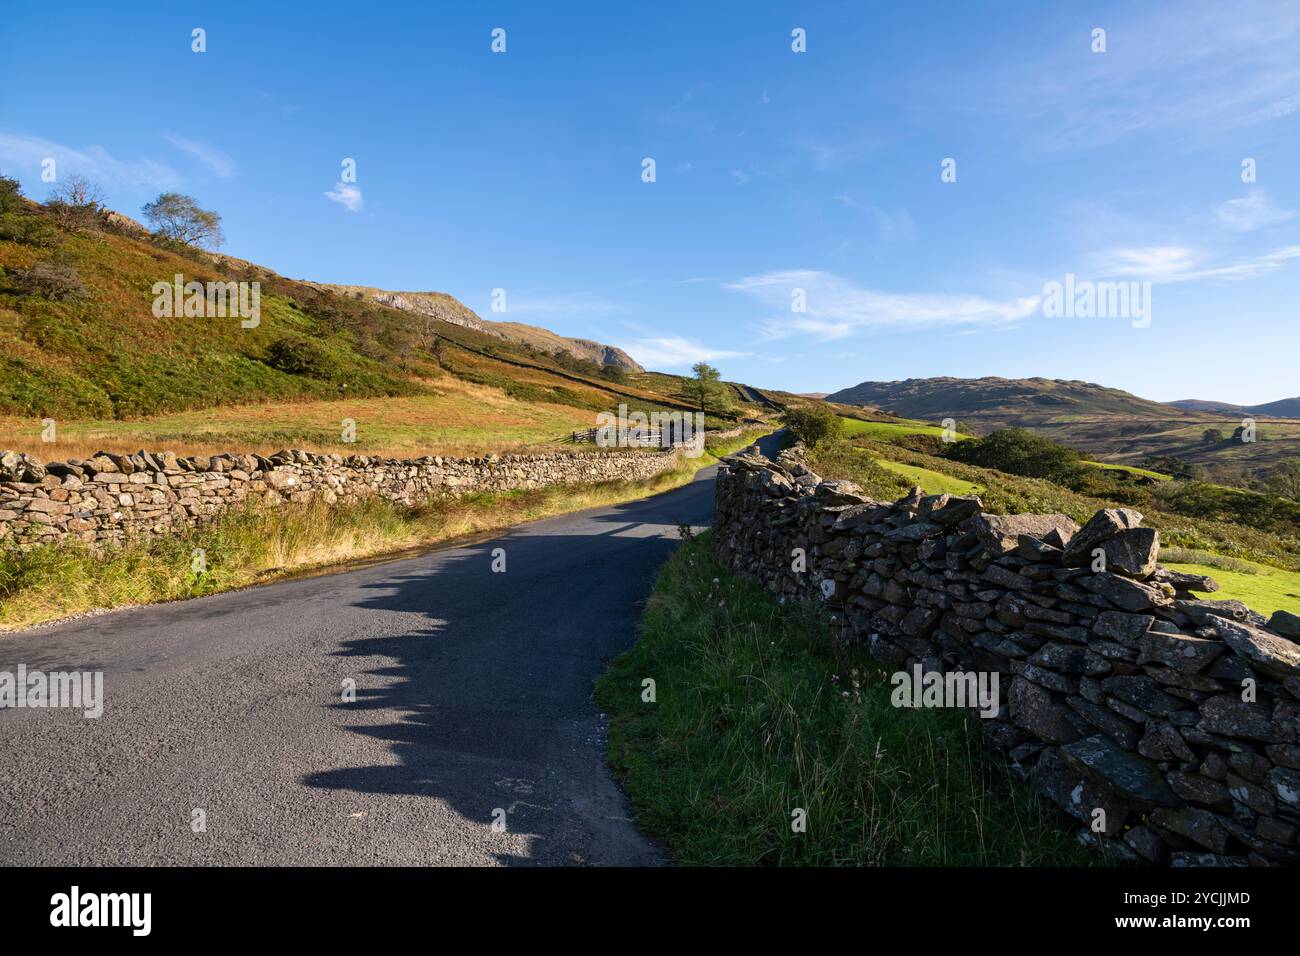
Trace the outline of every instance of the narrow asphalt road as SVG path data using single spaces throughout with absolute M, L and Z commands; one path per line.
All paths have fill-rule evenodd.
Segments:
M 0 638 L 0 671 L 103 671 L 105 706 L 98 720 L 67 709 L 0 709 L 0 864 L 645 865 L 663 862 L 663 854 L 631 823 L 629 807 L 606 767 L 603 725 L 591 697 L 593 680 L 634 640 L 640 609 L 684 522 L 701 527 L 713 519 L 713 468 L 685 487 L 656 497 L 521 526 L 490 541 L 350 571 L 166 605 L 139 608 Z M 494 549 L 504 549 L 505 572 L 493 572 Z M 355 702 L 343 700 L 347 681 L 355 681 Z

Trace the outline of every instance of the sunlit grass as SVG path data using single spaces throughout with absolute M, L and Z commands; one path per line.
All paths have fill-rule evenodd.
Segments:
M 0 631 L 17 629 L 87 611 L 194 597 L 263 582 L 288 575 L 433 544 L 546 517 L 633 500 L 681 486 L 718 458 L 755 440 L 762 430 L 720 443 L 697 459 L 679 458 L 676 467 L 644 482 L 623 481 L 474 495 L 409 509 L 377 499 L 330 505 L 318 501 L 302 505 L 269 506 L 252 504 L 225 514 L 206 526 L 165 537 L 142 539 L 97 551 L 78 542 L 49 545 L 22 552 L 12 548 L 0 549 Z M 193 572 L 194 549 L 203 549 L 206 571 Z
M 609 756 L 634 805 L 638 824 L 669 847 L 676 862 L 688 865 L 1089 865 L 1106 861 L 1085 851 L 1070 834 L 1077 825 L 1010 775 L 1004 759 L 984 751 L 977 720 L 951 710 L 901 710 L 890 705 L 890 681 L 862 650 L 833 650 L 825 614 L 818 608 L 779 605 L 755 584 L 732 575 L 712 558 L 707 535 L 685 543 L 664 567 L 645 611 L 641 638 L 597 683 L 597 702 L 610 715 Z M 795 811 L 806 811 L 806 833 L 792 830 Z M 646 679 L 654 680 L 655 702 L 643 701 Z

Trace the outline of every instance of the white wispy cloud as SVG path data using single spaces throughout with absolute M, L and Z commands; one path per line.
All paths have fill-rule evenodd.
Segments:
M 363 196 L 359 187 L 352 183 L 345 183 L 341 181 L 336 183 L 333 189 L 323 194 L 329 199 L 343 206 L 350 212 L 359 212 L 363 205 Z
M 1300 244 L 1280 247 L 1258 254 L 1227 259 L 1217 259 L 1205 251 L 1179 246 L 1113 248 L 1104 251 L 1095 258 L 1094 271 L 1103 276 L 1124 277 L 1161 284 L 1169 284 L 1211 279 L 1239 281 L 1262 276 L 1300 258 Z
M 1218 2 L 1184 3 L 1175 6 L 1131 5 L 1104 18 L 1109 44 L 1105 53 L 1091 53 L 1089 23 L 1058 35 L 1048 47 L 987 77 L 970 77 L 956 85 L 948 78 L 934 92 L 976 114 L 995 113 L 1046 149 L 1078 149 L 1115 142 L 1136 133 L 1152 132 L 1210 138 L 1225 130 L 1272 122 L 1300 110 L 1300 59 L 1295 55 L 1300 38 L 1300 6 L 1268 0 L 1235 0 L 1230 5 Z
M 126 160 L 118 158 L 99 145 L 74 148 L 40 137 L 0 129 L 0 164 L 7 173 L 22 179 L 38 177 L 43 160 L 51 157 L 56 161 L 59 179 L 74 174 L 85 176 L 107 189 L 128 188 L 171 189 L 181 182 L 182 177 L 168 165 L 150 159 Z
M 179 136 L 169 132 L 163 134 L 163 139 L 176 148 L 196 158 L 210 169 L 213 173 L 222 178 L 229 178 L 233 176 L 236 168 L 232 159 L 219 149 L 209 144 Z
M 618 345 L 643 366 L 655 368 L 687 368 L 696 363 L 750 356 L 750 352 L 717 349 L 683 337 L 653 337 L 633 340 Z
M 744 293 L 782 314 L 763 323 L 763 337 L 769 341 L 803 333 L 824 340 L 843 338 L 861 330 L 892 331 L 950 327 L 1002 327 L 1028 318 L 1037 310 L 1040 295 L 998 301 L 972 294 L 918 293 L 887 293 L 865 288 L 832 273 L 810 270 L 774 271 L 728 283 L 723 288 Z M 803 290 L 805 312 L 792 311 L 795 290 Z
M 1214 206 L 1213 211 L 1219 222 L 1227 228 L 1235 232 L 1248 232 L 1287 221 L 1295 216 L 1295 212 L 1277 207 L 1265 191 L 1257 189 L 1245 197 L 1229 200 Z
M 868 202 L 861 201 L 845 193 L 839 193 L 834 196 L 835 201 L 848 208 L 865 214 L 875 221 L 880 240 L 887 242 L 898 240 L 910 240 L 914 238 L 915 231 L 912 219 L 906 209 L 899 208 L 891 212 Z

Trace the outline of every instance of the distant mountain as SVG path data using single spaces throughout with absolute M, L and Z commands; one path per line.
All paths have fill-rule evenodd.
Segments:
M 1300 399 L 1290 399 L 1247 408 L 1209 401 L 1157 403 L 1114 388 L 1072 380 L 938 377 L 889 382 L 865 382 L 827 395 L 827 401 L 873 408 L 892 415 L 935 422 L 950 417 L 976 435 L 1002 428 L 1025 427 L 1081 450 L 1100 460 L 1137 465 L 1152 456 L 1174 456 L 1206 468 L 1210 476 L 1232 483 L 1264 473 L 1281 459 L 1300 456 L 1300 411 Z M 1254 443 L 1205 437 L 1212 434 L 1229 435 L 1246 414 L 1260 418 L 1260 440 Z
M 1300 396 L 1252 406 L 1241 406 L 1227 403 L 1199 400 L 1182 400 L 1166 403 L 1172 406 L 1183 410 L 1231 415 L 1300 418 Z
M 1168 416 L 1178 414 L 1165 405 L 1144 399 L 1127 392 L 1087 382 L 1039 378 L 1013 379 L 990 377 L 971 379 L 939 377 L 888 382 L 866 382 L 829 394 L 827 401 L 869 406 L 903 417 L 935 420 L 951 416 L 1001 425 L 1028 424 L 1044 420 L 1094 415 Z
M 326 288 L 347 295 L 362 295 L 387 306 L 448 322 L 511 341 L 524 344 L 551 354 L 567 351 L 575 357 L 603 365 L 616 365 L 631 371 L 640 372 L 645 370 L 621 349 L 591 340 L 565 337 L 546 329 L 519 323 L 484 320 L 452 296 L 439 292 L 392 291 L 360 286 L 331 285 Z

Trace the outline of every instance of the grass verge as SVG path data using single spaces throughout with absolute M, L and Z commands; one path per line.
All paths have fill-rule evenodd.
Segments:
M 754 440 L 766 430 L 756 430 L 706 448 L 705 454 L 647 481 L 627 481 L 478 494 L 408 509 L 376 498 L 333 506 L 320 502 L 297 506 L 250 505 L 227 513 L 203 527 L 162 538 L 138 540 L 99 551 L 72 542 L 24 551 L 0 548 L 0 632 L 11 631 L 89 611 L 195 597 L 266 582 L 281 577 L 416 548 L 565 513 L 647 497 L 688 483 L 700 469 Z M 205 570 L 194 571 L 194 549 L 203 549 Z
M 1002 757 L 984 751 L 976 720 L 950 710 L 901 710 L 891 706 L 889 679 L 861 649 L 833 649 L 823 611 L 812 606 L 780 606 L 755 584 L 733 575 L 712 558 L 708 534 L 686 541 L 664 567 L 646 608 L 640 640 L 596 683 L 596 702 L 610 715 L 609 753 L 644 830 L 670 847 L 676 862 L 687 865 L 1085 865 L 1105 862 L 1072 839 L 1069 819 L 1011 775 Z M 806 833 L 792 832 L 792 813 L 806 810 Z M 642 701 L 644 679 L 655 680 L 655 703 Z

